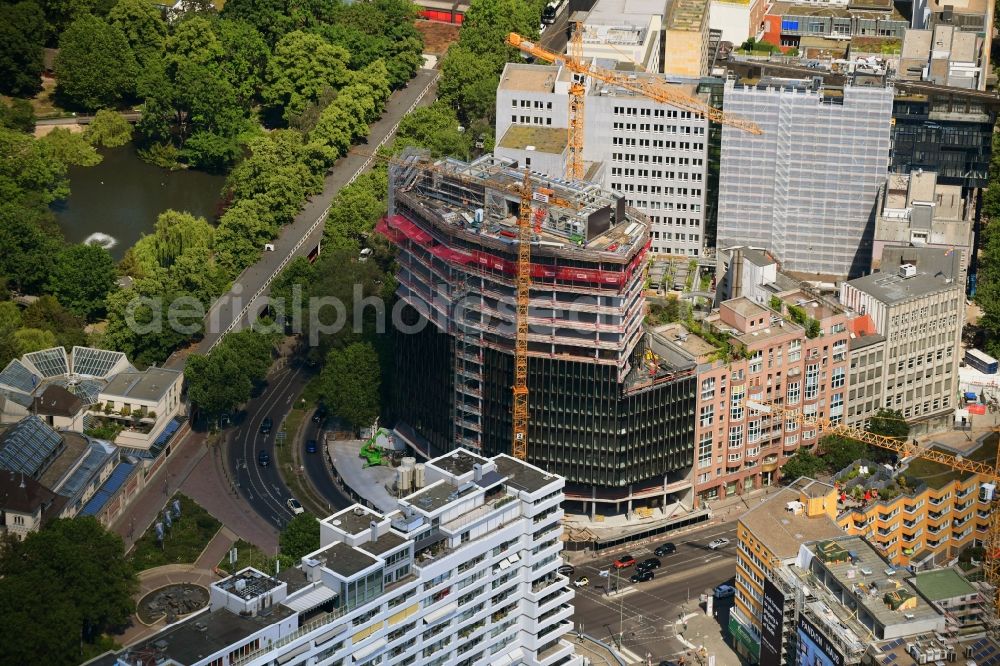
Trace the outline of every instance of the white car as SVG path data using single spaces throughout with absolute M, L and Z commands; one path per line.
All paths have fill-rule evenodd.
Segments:
M 584 587 L 589 585 L 589 578 L 585 576 L 579 576 L 573 584 L 577 587 Z
M 731 542 L 726 538 L 721 537 L 711 541 L 708 545 L 708 549 L 716 550 L 721 548 L 729 544 Z
M 289 498 L 286 503 L 289 509 L 292 513 L 296 515 L 304 513 L 304 509 L 300 503 L 294 498 Z

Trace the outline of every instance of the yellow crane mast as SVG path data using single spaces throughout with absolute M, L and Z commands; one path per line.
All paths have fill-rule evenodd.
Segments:
M 516 329 L 514 362 L 515 368 L 513 389 L 512 440 L 512 455 L 519 460 L 527 460 L 528 417 L 527 356 L 528 332 L 528 308 L 530 300 L 531 270 L 531 259 L 530 248 L 532 225 L 532 188 L 530 170 L 526 168 L 520 190 L 520 206 L 518 220 L 518 257 L 516 279 Z
M 576 75 L 570 87 L 569 107 L 570 111 L 569 123 L 567 177 L 579 179 L 584 177 L 583 153 L 585 81 L 588 76 L 648 98 L 705 117 L 710 121 L 729 126 L 757 135 L 763 134 L 759 126 L 752 122 L 731 116 L 697 98 L 682 92 L 675 87 L 653 77 L 639 77 L 585 63 L 582 54 L 582 33 L 578 22 L 570 46 L 570 55 L 563 55 L 550 51 L 516 33 L 510 33 L 505 40 L 507 45 L 518 49 L 523 53 L 548 62 L 560 63 Z
M 899 458 L 917 457 L 977 475 L 1000 487 L 1000 444 L 997 451 L 997 459 L 994 465 L 966 459 L 960 455 L 955 455 L 917 445 L 916 440 L 905 441 L 869 432 L 863 429 L 811 415 L 804 415 L 800 411 L 773 404 L 751 400 L 746 400 L 746 406 L 750 409 L 785 420 L 791 420 L 803 426 L 815 427 L 818 433 L 826 433 L 844 436 L 896 453 Z M 991 501 L 988 527 L 984 544 L 985 555 L 983 564 L 985 581 L 992 587 L 991 593 L 985 594 L 987 626 L 994 635 L 1000 630 L 1000 538 L 1000 493 L 996 493 Z

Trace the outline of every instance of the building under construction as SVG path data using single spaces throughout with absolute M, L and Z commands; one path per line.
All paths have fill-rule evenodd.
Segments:
M 528 461 L 567 478 L 567 499 L 584 501 L 586 511 L 603 513 L 686 500 L 691 483 L 685 483 L 693 457 L 694 364 L 658 345 L 643 327 L 643 261 L 649 247 L 649 221 L 621 198 L 591 183 L 573 182 L 533 174 L 531 293 L 529 308 L 528 359 L 529 416 Z M 398 432 L 414 447 L 431 456 L 461 445 L 490 455 L 511 451 L 518 225 L 523 174 L 509 161 L 486 155 L 469 164 L 449 159 L 434 163 L 414 153 L 389 167 L 389 211 L 378 230 L 398 246 L 398 296 L 405 304 L 395 335 L 396 367 L 393 410 Z

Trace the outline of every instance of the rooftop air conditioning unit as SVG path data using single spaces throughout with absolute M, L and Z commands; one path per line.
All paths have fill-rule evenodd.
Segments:
M 912 264 L 906 264 L 900 265 L 899 270 L 899 277 L 906 279 L 914 277 L 916 274 L 916 267 Z

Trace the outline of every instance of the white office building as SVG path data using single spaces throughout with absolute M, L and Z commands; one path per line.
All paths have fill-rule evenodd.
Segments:
M 583 158 L 586 164 L 585 178 L 623 195 L 627 203 L 649 217 L 652 230 L 651 249 L 653 253 L 694 256 L 701 254 L 705 243 L 704 223 L 707 182 L 708 124 L 705 118 L 588 78 L 586 86 Z M 532 65 L 512 63 L 506 66 L 498 88 L 495 155 L 515 160 L 551 177 L 564 177 L 567 167 L 568 95 L 573 73 L 561 66 Z M 678 84 L 679 91 L 691 96 L 696 95 L 694 83 Z M 653 77 L 639 72 L 635 77 Z
M 746 83 L 728 80 L 724 92 L 725 112 L 755 122 L 764 132 L 756 136 L 730 127 L 723 127 L 719 192 L 718 247 L 749 246 L 768 249 L 784 271 L 801 278 L 833 281 L 864 274 L 870 267 L 877 195 L 887 176 L 894 89 L 883 82 L 862 86 L 824 87 L 815 80 L 765 79 Z
M 580 666 L 582 661 L 565 635 L 572 628 L 573 592 L 568 580 L 556 571 L 561 561 L 563 479 L 503 454 L 487 460 L 461 448 L 417 468 L 424 488 L 400 500 L 397 510 L 384 515 L 358 505 L 321 520 L 321 548 L 301 559 L 301 564 L 273 576 L 249 568 L 211 585 L 210 607 L 115 655 L 105 655 L 94 663 L 123 666 L 158 663 L 192 666 L 339 666 L 344 664 L 437 666 L 452 665 L 523 664 L 542 666 Z

